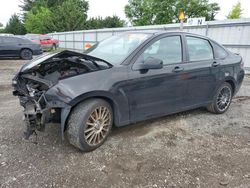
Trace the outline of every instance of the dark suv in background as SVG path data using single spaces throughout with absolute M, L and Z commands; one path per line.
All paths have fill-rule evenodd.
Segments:
M 19 57 L 26 60 L 29 60 L 33 58 L 33 55 L 39 55 L 43 53 L 42 49 L 40 45 L 33 42 L 28 39 L 19 37 L 11 36 L 0 36 L 0 57 Z

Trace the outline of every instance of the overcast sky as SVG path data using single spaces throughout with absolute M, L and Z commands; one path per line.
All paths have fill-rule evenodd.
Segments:
M 88 0 L 89 2 L 89 10 L 88 14 L 90 17 L 103 16 L 101 17 L 116 15 L 122 18 L 123 19 L 125 19 L 124 8 L 125 5 L 127 4 L 128 0 Z M 20 8 L 17 6 L 19 5 L 21 0 L 0 0 L 0 22 L 4 24 L 5 25 L 12 14 L 16 13 L 20 13 Z M 210 2 L 218 2 L 220 6 L 221 10 L 217 16 L 216 15 L 216 19 L 225 19 L 225 17 L 231 9 L 233 5 L 237 3 L 239 1 L 237 0 L 210 0 Z M 250 18 L 250 11 L 249 0 L 239 0 L 242 4 L 242 8 L 244 9 L 243 13 L 243 17 L 247 17 Z

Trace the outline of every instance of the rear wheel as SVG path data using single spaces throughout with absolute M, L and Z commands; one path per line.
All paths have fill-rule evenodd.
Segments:
M 57 48 L 57 47 L 54 43 L 51 50 L 56 50 Z
M 108 102 L 104 100 L 100 99 L 90 99 L 76 106 L 73 110 L 69 118 L 68 125 L 67 133 L 69 142 L 76 147 L 83 151 L 91 151 L 97 148 L 103 144 L 107 138 L 111 130 L 113 122 L 113 114 L 112 109 Z
M 222 84 L 217 91 L 215 96 L 214 97 L 213 101 L 207 108 L 209 111 L 217 114 L 221 114 L 227 111 L 231 103 L 232 98 L 233 94 L 232 87 L 229 83 L 226 82 Z
M 25 60 L 31 60 L 33 58 L 33 54 L 31 50 L 29 49 L 23 49 L 22 51 L 21 49 L 20 56 L 21 58 Z

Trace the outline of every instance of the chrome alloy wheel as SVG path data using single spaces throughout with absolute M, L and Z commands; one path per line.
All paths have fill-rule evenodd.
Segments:
M 227 109 L 230 104 L 232 95 L 231 89 L 227 86 L 226 86 L 222 88 L 221 89 L 217 98 L 217 103 L 216 101 L 217 106 L 220 111 L 225 111 L 223 110 Z
M 112 124 L 112 118 L 110 110 L 107 107 L 101 106 L 97 108 L 90 114 L 90 115 L 86 123 L 84 133 L 85 138 L 88 144 L 93 146 L 97 145 L 103 141 L 106 137 L 110 128 L 111 128 Z

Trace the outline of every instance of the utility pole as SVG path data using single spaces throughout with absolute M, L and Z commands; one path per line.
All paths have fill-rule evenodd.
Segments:
M 183 31 L 183 27 L 185 16 L 184 12 L 182 9 L 179 14 L 180 26 L 180 30 Z

